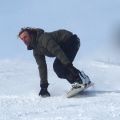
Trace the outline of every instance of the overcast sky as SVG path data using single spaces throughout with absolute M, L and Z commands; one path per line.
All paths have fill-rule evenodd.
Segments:
M 21 58 L 32 59 L 32 51 L 27 51 L 25 46 L 22 43 L 17 37 L 17 35 L 21 27 L 25 27 L 27 26 L 34 27 L 38 27 L 42 28 L 46 31 L 53 31 L 57 29 L 67 29 L 75 33 L 80 37 L 82 45 L 80 50 L 78 54 L 78 58 L 81 55 L 89 55 L 101 47 L 104 43 L 105 39 L 107 39 L 110 34 L 112 27 L 118 23 L 120 23 L 120 13 L 119 15 L 120 7 L 120 0 L 19 0 L 11 0 L 13 1 L 7 0 L 0 0 L 0 28 L 1 26 L 0 33 L 0 59 L 11 58 Z

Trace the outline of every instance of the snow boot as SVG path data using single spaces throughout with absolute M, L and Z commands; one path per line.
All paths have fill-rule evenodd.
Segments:
M 82 71 L 80 71 L 79 74 L 80 77 L 84 86 L 87 87 L 91 82 L 89 77 Z
M 75 83 L 76 88 L 78 85 L 78 87 L 83 86 L 81 87 L 85 86 L 85 87 L 91 83 L 90 78 L 82 71 L 80 71 L 76 68 L 74 66 L 70 66 L 69 71 L 66 77 L 68 81 L 72 84 L 72 88 L 73 87 Z

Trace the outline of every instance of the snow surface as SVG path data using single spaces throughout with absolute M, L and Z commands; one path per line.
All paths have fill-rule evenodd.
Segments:
M 89 75 L 91 79 L 95 84 L 94 88 L 92 88 L 73 98 L 66 98 L 65 93 L 69 90 L 71 86 L 66 80 L 57 78 L 57 77 L 53 71 L 52 67 L 52 63 L 49 63 L 48 67 L 49 71 L 49 84 L 50 82 L 49 90 L 52 96 L 48 98 L 42 98 L 38 96 L 39 90 L 39 79 L 38 72 L 36 64 L 28 61 L 20 60 L 0 60 L 0 116 L 0 120 L 120 120 L 120 90 L 119 86 L 120 82 L 120 65 L 108 64 L 103 62 L 97 61 L 85 61 L 81 60 L 80 62 L 75 62 L 74 65 L 80 69 L 85 71 L 85 73 Z

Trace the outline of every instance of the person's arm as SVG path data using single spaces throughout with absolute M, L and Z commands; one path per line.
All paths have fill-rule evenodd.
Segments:
M 40 85 L 46 83 L 48 83 L 48 79 L 47 70 L 47 66 L 46 62 L 45 57 L 44 55 L 39 55 L 33 52 L 33 54 L 37 63 L 39 71 L 39 73 L 41 81 L 40 80 Z

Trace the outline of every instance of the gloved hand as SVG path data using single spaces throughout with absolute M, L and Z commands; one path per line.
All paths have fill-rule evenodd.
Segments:
M 39 96 L 45 97 L 49 97 L 50 95 L 50 94 L 47 89 L 48 88 L 41 88 L 40 93 L 39 91 Z
M 41 89 L 39 93 L 39 96 L 45 97 L 49 97 L 50 95 L 50 94 L 47 89 L 49 84 L 47 83 L 42 84 L 40 85 Z

